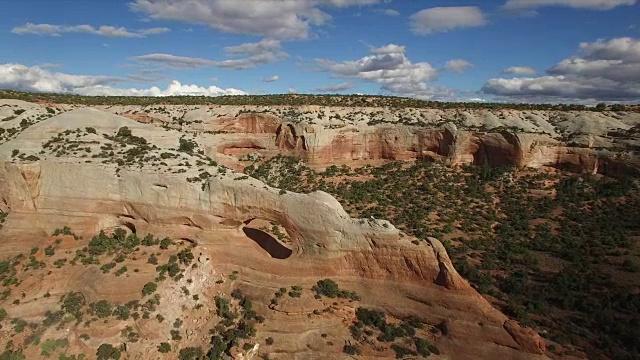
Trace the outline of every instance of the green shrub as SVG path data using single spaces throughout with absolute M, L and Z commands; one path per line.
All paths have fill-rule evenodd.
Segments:
M 70 342 L 66 339 L 47 339 L 41 346 L 41 355 L 47 357 L 51 356 L 56 350 L 60 348 L 64 348 L 68 347 L 69 343 Z
M 49 245 L 44 250 L 45 255 L 47 256 L 51 256 L 55 255 L 55 248 L 53 246 Z
M 128 271 L 128 268 L 125 266 L 122 267 L 115 272 L 116 277 L 117 276 L 120 276 L 124 274 L 124 273 Z
M 84 298 L 81 293 L 77 292 L 72 292 L 63 296 L 61 310 L 68 314 L 73 315 L 76 319 L 80 320 L 82 316 L 82 307 L 84 306 L 85 302 Z
M 25 357 L 20 350 L 15 351 L 12 349 L 8 349 L 6 350 L 0 354 L 0 360 L 25 360 Z
M 191 140 L 182 138 L 179 141 L 179 146 L 178 151 L 189 153 L 192 153 L 197 146 L 197 145 L 198 144 Z
M 98 347 L 96 354 L 98 360 L 119 360 L 121 356 L 121 351 L 110 344 L 103 344 Z
M 172 244 L 172 240 L 168 238 L 165 238 L 160 241 L 160 248 L 164 250 L 168 249 L 171 244 Z
M 112 315 L 112 306 L 108 301 L 104 300 L 101 300 L 93 304 L 92 308 L 95 314 L 96 315 L 100 318 L 104 318 L 108 317 Z
M 157 284 L 154 282 L 149 282 L 143 286 L 142 292 L 143 296 L 149 295 L 153 293 L 157 290 Z
M 395 353 L 395 355 L 397 359 L 401 359 L 405 357 L 410 355 L 412 356 L 416 356 L 417 354 L 416 352 L 403 346 L 397 344 L 393 344 L 392 343 L 391 348 Z
M 158 351 L 161 353 L 167 353 L 171 351 L 171 347 L 169 343 L 165 342 L 161 342 L 158 347 Z
M 317 284 L 311 289 L 318 294 L 331 298 L 335 298 L 338 294 L 339 288 L 338 284 L 334 281 L 330 279 L 325 279 L 317 282 Z
M 179 331 L 177 330 L 170 330 L 170 332 L 172 340 L 177 341 L 181 340 L 182 338 Z
M 359 346 L 355 344 L 345 344 L 343 347 L 343 352 L 349 355 L 358 355 L 361 353 L 360 350 Z
M 357 319 L 365 325 L 375 327 L 381 330 L 385 328 L 386 324 L 385 315 L 383 312 L 375 310 L 360 307 L 356 309 L 356 315 Z
M 178 358 L 180 359 L 178 360 L 198 360 L 202 358 L 204 354 L 203 353 L 202 349 L 199 347 L 188 347 L 180 350 Z
M 356 300 L 360 300 L 360 297 L 357 293 L 345 290 L 341 290 L 336 282 L 331 279 L 324 279 L 317 282 L 318 283 L 311 288 L 319 296 L 325 296 L 331 298 L 342 298 Z

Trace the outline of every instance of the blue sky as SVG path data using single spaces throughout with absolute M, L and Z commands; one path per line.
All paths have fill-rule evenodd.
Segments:
M 640 4 L 635 0 L 487 0 L 483 1 L 375 0 L 140 0 L 88 1 L 0 0 L 0 87 L 29 91 L 62 92 L 96 95 L 251 94 L 296 92 L 305 93 L 359 93 L 407 96 L 433 100 L 460 101 L 572 102 L 589 103 L 602 101 L 640 103 Z

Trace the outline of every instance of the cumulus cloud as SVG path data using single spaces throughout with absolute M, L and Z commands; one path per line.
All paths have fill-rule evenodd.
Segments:
M 144 14 L 152 19 L 171 20 L 205 25 L 225 32 L 256 35 L 281 39 L 298 39 L 310 37 L 311 27 L 326 24 L 332 17 L 321 9 L 324 7 L 344 7 L 358 5 L 376 4 L 379 0 L 222 0 L 193 0 L 187 1 L 165 0 L 134 0 L 130 5 L 131 9 Z
M 477 27 L 485 25 L 487 21 L 484 14 L 479 7 L 473 6 L 465 6 L 461 7 L 437 7 L 422 10 L 410 16 L 410 26 L 413 33 L 420 35 L 426 35 L 438 32 L 445 32 L 452 29 L 470 27 Z
M 533 75 L 537 73 L 537 72 L 534 68 L 526 66 L 512 66 L 507 68 L 502 71 L 503 74 L 526 75 Z
M 380 84 L 381 92 L 402 96 L 414 97 L 424 99 L 450 99 L 453 93 L 450 89 L 433 87 L 427 83 L 436 79 L 439 71 L 427 62 L 412 62 L 405 56 L 405 46 L 390 44 L 382 47 L 369 49 L 372 54 L 356 60 L 337 62 L 326 59 L 315 59 L 322 69 L 331 73 L 336 77 L 348 79 L 356 79 L 367 82 Z
M 0 88 L 5 88 L 23 91 L 65 93 L 69 93 L 78 88 L 102 85 L 116 82 L 122 80 L 114 77 L 100 76 L 72 75 L 59 72 L 51 72 L 38 66 L 28 67 L 24 65 L 8 63 L 9 64 L 0 64 Z
M 335 93 L 343 91 L 348 90 L 354 87 L 353 83 L 348 82 L 345 82 L 334 85 L 327 86 L 325 87 L 320 87 L 313 90 L 317 92 L 331 93 Z
M 178 80 L 173 80 L 164 90 L 155 86 L 146 89 L 128 88 L 117 88 L 109 86 L 100 85 L 76 89 L 75 93 L 83 95 L 98 96 L 152 96 L 156 97 L 167 96 L 212 96 L 235 95 L 248 95 L 244 91 L 232 88 L 225 89 L 214 86 L 205 87 L 193 84 L 181 84 Z
M 377 47 L 370 47 L 370 51 L 375 54 L 385 54 L 404 53 L 407 47 L 395 44 L 389 44 L 387 45 L 376 48 Z
M 259 42 L 226 47 L 225 52 L 230 55 L 235 56 L 245 56 L 240 58 L 224 60 L 215 60 L 200 58 L 180 56 L 169 54 L 151 54 L 136 56 L 132 58 L 139 62 L 156 64 L 176 69 L 188 69 L 208 67 L 218 67 L 236 70 L 254 68 L 259 65 L 274 62 L 285 58 L 289 55 L 281 49 L 280 41 L 266 39 Z
M 619 6 L 628 5 L 634 5 L 637 0 L 509 0 L 503 5 L 503 9 L 509 11 L 514 11 L 533 10 L 541 7 L 558 6 L 582 9 L 603 10 L 609 10 Z
M 522 99 L 532 98 L 558 102 L 575 101 L 621 101 L 640 102 L 640 39 L 628 38 L 617 38 L 606 41 L 602 40 L 591 43 L 582 43 L 576 56 L 564 60 L 547 70 L 546 75 L 539 77 L 515 78 L 498 78 L 490 79 L 483 87 L 483 92 L 504 97 Z
M 640 39 L 628 37 L 623 37 L 621 38 L 615 38 L 608 41 L 601 40 L 591 43 L 584 42 L 580 44 L 580 51 L 592 59 L 607 60 L 618 60 L 628 62 L 640 62 Z
M 124 89 L 111 86 L 126 79 L 104 76 L 82 75 L 75 75 L 49 71 L 36 66 L 30 67 L 20 64 L 0 64 L 0 88 L 32 92 L 69 93 L 84 95 L 123 96 L 160 96 L 183 95 L 204 95 L 208 96 L 231 95 L 242 95 L 247 94 L 240 90 L 231 88 L 224 89 L 213 86 L 209 87 L 203 87 L 196 85 L 184 85 L 177 81 L 173 80 L 165 90 L 155 87 L 140 89 L 132 88 Z
M 75 25 L 71 26 L 65 25 L 39 24 L 27 23 L 26 24 L 12 29 L 12 33 L 20 35 L 32 34 L 44 36 L 60 36 L 67 33 L 81 33 L 90 34 L 107 37 L 118 37 L 141 38 L 151 35 L 162 34 L 171 30 L 167 28 L 152 28 L 137 30 L 129 30 L 123 27 L 105 26 L 94 27 L 90 25 Z
M 446 62 L 445 67 L 447 70 L 458 73 L 463 73 L 474 66 L 473 64 L 463 59 L 453 59 Z
M 279 80 L 279 76 L 278 75 L 274 75 L 274 76 L 266 78 L 265 78 L 261 81 L 266 82 L 274 82 Z
M 366 81 L 386 84 L 408 82 L 422 82 L 434 79 L 438 71 L 426 62 L 413 63 L 404 55 L 404 47 L 400 47 L 390 44 L 384 47 L 371 49 L 373 55 L 366 56 L 357 60 L 337 63 L 327 59 L 316 59 L 317 63 L 324 69 L 331 72 L 338 77 L 349 78 L 355 78 Z M 382 51 L 379 49 L 392 49 L 402 48 L 403 52 L 392 52 Z

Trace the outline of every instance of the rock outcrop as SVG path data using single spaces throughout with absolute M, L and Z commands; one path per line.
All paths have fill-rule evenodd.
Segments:
M 270 115 L 254 114 L 244 114 L 234 119 L 213 120 L 208 123 L 215 129 L 224 133 L 215 149 L 218 154 L 241 155 L 250 152 L 262 153 L 266 156 L 284 154 L 296 156 L 311 164 L 326 165 L 364 160 L 413 160 L 423 158 L 442 161 L 452 165 L 470 164 L 498 166 L 534 167 L 549 166 L 581 173 L 598 173 L 616 176 L 625 175 L 640 176 L 640 159 L 629 149 L 597 146 L 587 139 L 583 143 L 571 144 L 546 134 L 503 129 L 482 131 L 478 130 L 460 129 L 452 121 L 437 127 L 390 124 L 369 125 L 361 124 L 348 125 L 337 128 L 328 128 L 324 125 L 286 122 Z
M 254 219 L 273 221 L 283 226 L 292 243 L 288 271 L 382 281 L 390 280 L 425 287 L 417 296 L 433 310 L 431 317 L 442 320 L 451 319 L 454 324 L 448 336 L 454 341 L 444 343 L 447 348 L 460 353 L 460 358 L 472 358 L 468 349 L 482 348 L 486 338 L 476 329 L 480 318 L 490 333 L 492 347 L 485 349 L 488 357 L 533 358 L 543 353 L 543 344 L 537 335 L 511 322 L 484 299 L 456 272 L 442 244 L 431 238 L 426 245 L 415 246 L 411 239 L 385 220 L 351 218 L 336 199 L 324 192 L 301 194 L 280 191 L 261 182 L 204 162 L 202 155 L 195 153 L 175 154 L 179 133 L 90 110 L 78 110 L 42 122 L 26 130 L 15 139 L 0 146 L 0 211 L 9 213 L 6 224 L 0 231 L 1 238 L 17 238 L 40 231 L 47 234 L 62 225 L 70 226 L 80 234 L 91 235 L 100 230 L 120 227 L 135 232 L 159 232 L 206 247 L 209 241 L 220 242 L 221 234 L 242 234 L 239 230 Z M 379 129 L 370 135 L 356 134 L 346 135 L 345 130 L 335 130 L 344 137 L 328 137 L 316 127 L 304 127 L 251 115 L 236 123 L 223 125 L 227 131 L 238 131 L 244 135 L 250 133 L 272 142 L 274 148 L 297 152 L 309 158 L 316 152 L 330 151 L 332 160 L 337 156 L 351 156 L 376 153 L 383 158 L 410 157 L 426 148 L 439 150 L 447 147 L 441 141 L 448 142 L 446 132 L 418 134 L 407 128 L 390 131 Z M 91 149 L 113 148 L 113 137 L 121 126 L 129 126 L 135 136 L 148 139 L 148 154 L 141 156 L 140 162 L 93 162 L 81 152 L 47 154 L 39 148 L 49 137 L 89 125 L 99 126 L 98 133 L 84 132 L 76 138 Z M 145 163 L 153 162 L 156 154 L 170 153 L 161 167 L 144 167 Z M 12 157 L 12 148 L 39 154 L 40 158 Z M 264 273 L 271 270 L 255 262 L 250 266 Z M 209 175 L 193 180 L 196 168 Z M 140 149 L 128 144 L 127 140 L 116 145 L 128 149 Z M 448 152 L 456 153 L 456 141 L 450 141 Z M 476 343 L 472 346 L 455 344 L 459 340 Z M 168 172 L 172 166 L 190 170 Z M 467 136 L 451 132 L 451 139 Z M 186 155 L 190 160 L 171 159 Z M 84 116 L 94 119 L 78 123 Z M 410 146 L 403 147 L 417 139 L 423 139 Z

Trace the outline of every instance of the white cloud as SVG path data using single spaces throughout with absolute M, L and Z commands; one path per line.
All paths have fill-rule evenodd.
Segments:
M 395 44 L 389 44 L 387 45 L 376 48 L 374 47 L 370 47 L 369 49 L 372 53 L 377 54 L 385 54 L 404 53 L 407 47 Z
M 134 11 L 140 12 L 153 19 L 171 20 L 205 25 L 224 32 L 248 34 L 280 39 L 295 39 L 308 38 L 311 33 L 311 27 L 326 24 L 332 17 L 320 9 L 324 7 L 344 7 L 356 5 L 366 5 L 377 3 L 377 0 L 231 0 L 191 0 L 187 1 L 165 0 L 134 0 L 130 6 Z
M 291 94 L 296 94 L 298 92 L 297 89 L 293 88 L 294 87 L 289 87 L 288 89 L 288 93 Z
M 94 86 L 117 82 L 122 79 L 112 77 L 102 76 L 96 76 L 74 75 L 57 72 L 51 72 L 38 66 L 28 67 L 24 65 L 8 63 L 9 64 L 0 64 L 0 88 L 7 88 L 15 90 L 41 92 L 69 93 L 78 88 Z
M 326 59 L 315 59 L 323 70 L 330 72 L 337 78 L 357 79 L 362 81 L 380 84 L 380 91 L 394 95 L 414 97 L 424 99 L 450 99 L 454 93 L 451 89 L 433 87 L 427 83 L 437 78 L 438 70 L 426 62 L 413 63 L 404 54 L 405 46 L 390 44 L 382 47 L 369 49 L 373 54 L 356 60 L 340 62 L 336 62 Z
M 231 55 L 240 56 L 247 56 L 245 58 L 218 61 L 216 65 L 223 68 L 238 70 L 243 69 L 254 68 L 259 65 L 274 62 L 288 57 L 287 53 L 281 50 L 281 45 L 279 40 L 268 39 L 264 39 L 255 43 L 246 43 L 234 46 L 225 47 L 225 52 Z
M 338 7 L 346 7 L 356 5 L 368 5 L 375 4 L 379 2 L 379 0 L 322 0 L 316 3 L 330 5 Z
M 426 62 L 413 63 L 406 57 L 404 53 L 383 53 L 385 52 L 367 56 L 357 60 L 338 63 L 325 59 L 316 59 L 321 67 L 337 76 L 347 78 L 356 78 L 365 81 L 385 84 L 409 82 L 422 82 L 431 80 L 435 78 L 438 71 Z
M 266 82 L 274 82 L 279 80 L 279 76 L 278 75 L 274 75 L 274 76 L 266 78 L 265 78 L 261 81 Z
M 581 58 L 573 58 L 571 59 L 565 59 L 547 71 L 549 75 L 569 76 L 583 78 L 601 78 L 619 82 L 640 81 L 640 64 L 636 63 L 626 63 L 620 60 L 589 60 Z
M 348 90 L 354 87 L 353 83 L 348 82 L 345 82 L 334 85 L 327 86 L 323 87 L 320 87 L 313 90 L 317 92 L 331 93 L 335 93 L 343 91 Z
M 173 68 L 184 69 L 203 67 L 210 67 L 216 65 L 216 61 L 206 59 L 189 57 L 179 56 L 168 54 L 148 54 L 146 55 L 136 56 L 132 58 L 137 61 L 151 63 L 168 66 Z
M 473 6 L 465 6 L 463 7 L 438 7 L 422 10 L 410 16 L 410 21 L 411 31 L 416 34 L 422 35 L 426 35 L 438 32 L 445 32 L 452 29 L 470 27 L 477 27 L 485 25 L 487 21 L 484 14 L 479 7 Z
M 174 80 L 163 90 L 155 86 L 146 89 L 126 88 L 124 89 L 101 85 L 94 86 L 76 89 L 74 92 L 82 95 L 99 96 L 151 96 L 155 97 L 168 96 L 212 96 L 235 95 L 248 95 L 244 91 L 232 88 L 225 89 L 214 86 L 205 87 L 192 84 L 181 84 L 178 80 Z
M 512 66 L 508 68 L 507 68 L 502 71 L 503 74 L 526 75 L 533 75 L 537 73 L 537 72 L 534 68 L 526 66 Z
M 154 83 L 163 79 L 164 79 L 163 71 L 160 69 L 141 69 L 133 73 L 127 74 L 127 78 L 135 82 L 148 83 Z
M 459 96 L 455 90 L 449 88 L 432 86 L 427 83 L 422 82 L 420 83 L 396 83 L 387 85 L 382 87 L 383 92 L 398 96 L 416 98 L 424 100 L 441 101 L 459 101 Z
M 32 34 L 46 36 L 60 36 L 66 33 L 83 33 L 97 35 L 107 37 L 118 37 L 141 38 L 171 31 L 167 28 L 151 28 L 139 30 L 129 30 L 123 27 L 104 26 L 95 27 L 88 25 L 75 25 L 71 26 L 65 25 L 39 24 L 27 23 L 24 25 L 13 28 L 11 32 L 19 35 Z
M 609 41 L 599 40 L 592 43 L 580 43 L 580 51 L 585 54 L 590 58 L 604 60 L 619 60 L 629 62 L 640 62 L 640 39 L 628 37 L 610 39 Z
M 485 93 L 513 99 L 523 99 L 534 98 L 538 100 L 562 102 L 571 101 L 621 101 L 640 102 L 640 39 L 626 38 L 617 38 L 607 41 L 601 40 L 591 43 L 584 43 L 580 44 L 578 55 L 564 60 L 547 70 L 547 75 L 539 77 L 515 78 L 499 78 L 491 79 L 482 87 Z
M 634 5 L 637 0 L 509 0 L 503 5 L 503 9 L 509 11 L 514 11 L 533 10 L 541 7 L 558 6 L 582 9 L 603 10 L 609 10 L 619 6 L 628 5 Z
M 41 68 L 49 69 L 58 68 L 62 67 L 62 64 L 52 63 L 43 63 L 37 65 Z
M 458 73 L 463 73 L 474 66 L 473 64 L 463 59 L 453 59 L 446 62 L 445 67 L 447 70 Z
M 280 41 L 271 39 L 264 39 L 259 42 L 253 43 L 246 43 L 238 45 L 225 47 L 225 51 L 230 54 L 239 55 L 256 55 L 271 51 L 279 50 L 281 46 Z
M 388 8 L 386 9 L 374 9 L 373 12 L 384 15 L 388 16 L 395 17 L 399 16 L 400 14 L 397 10 Z
M 179 69 L 186 69 L 206 67 L 218 67 L 236 70 L 254 68 L 259 65 L 274 62 L 285 58 L 289 55 L 281 49 L 280 41 L 276 40 L 265 39 L 259 42 L 253 43 L 247 43 L 235 46 L 230 46 L 225 48 L 225 52 L 233 56 L 246 56 L 242 58 L 223 60 L 215 60 L 180 56 L 168 54 L 150 54 L 132 57 L 133 59 L 140 62 L 157 64 Z
M 203 87 L 196 85 L 186 85 L 174 80 L 165 90 L 155 87 L 143 89 L 130 88 L 126 89 L 111 87 L 115 83 L 121 82 L 125 79 L 105 76 L 79 75 L 74 75 L 57 72 L 51 72 L 36 66 L 30 67 L 20 64 L 0 64 L 0 87 L 15 90 L 34 92 L 69 93 L 84 95 L 123 96 L 160 96 L 183 95 L 203 95 L 208 96 L 231 95 L 242 95 L 247 94 L 240 90 L 231 88 L 225 89 L 213 86 Z

